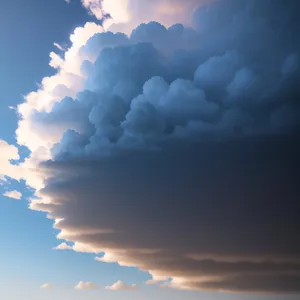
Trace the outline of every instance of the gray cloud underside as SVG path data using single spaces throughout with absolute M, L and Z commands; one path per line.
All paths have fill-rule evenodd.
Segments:
M 53 218 L 64 218 L 57 227 L 70 233 L 65 235 L 66 239 L 113 252 L 119 260 L 156 274 L 180 279 L 179 288 L 263 292 L 300 292 L 299 195 L 299 142 L 298 138 L 299 112 L 299 65 L 300 41 L 297 37 L 300 24 L 298 16 L 299 1 L 248 1 L 222 0 L 196 11 L 194 15 L 194 30 L 177 25 L 167 29 L 157 23 L 144 24 L 136 29 L 129 38 L 122 34 L 103 33 L 93 36 L 82 50 L 98 57 L 95 63 L 85 62 L 81 68 L 88 76 L 87 89 L 78 95 L 76 99 L 67 98 L 56 104 L 51 113 L 37 112 L 33 117 L 37 125 L 48 130 L 60 127 L 66 130 L 61 142 L 53 148 L 54 160 L 43 164 L 44 171 L 50 176 L 42 193 L 52 198 L 52 204 L 36 204 L 35 208 L 48 211 Z M 97 235 L 97 230 L 109 230 Z

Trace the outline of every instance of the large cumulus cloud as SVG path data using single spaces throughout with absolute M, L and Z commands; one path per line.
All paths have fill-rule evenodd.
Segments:
M 36 193 L 42 198 L 31 203 L 31 208 L 47 212 L 61 231 L 59 238 L 75 243 L 72 249 L 106 254 L 96 260 L 135 266 L 151 273 L 154 281 L 175 288 L 263 292 L 299 292 L 300 280 L 299 203 L 299 142 L 298 136 L 299 114 L 299 66 L 300 42 L 297 37 L 299 25 L 298 1 L 219 0 L 196 11 L 193 18 L 194 30 L 179 24 L 167 28 L 156 22 L 139 25 L 130 36 L 108 32 L 96 34 L 77 50 L 81 65 L 76 75 L 81 77 L 81 85 L 73 89 L 76 95 L 52 99 L 50 106 L 28 110 L 20 123 L 19 136 L 23 126 L 36 128 L 36 135 L 43 139 L 42 147 L 48 154 L 49 160 L 39 159 L 39 168 L 44 180 L 43 188 Z M 33 154 L 39 149 L 34 141 Z

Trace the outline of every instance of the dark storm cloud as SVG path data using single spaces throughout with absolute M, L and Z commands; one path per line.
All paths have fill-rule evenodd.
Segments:
M 96 249 L 114 249 L 120 256 L 120 260 L 160 274 L 183 277 L 186 281 L 185 287 L 233 289 L 234 279 L 238 278 L 235 290 L 278 291 L 286 292 L 287 287 L 291 287 L 290 293 L 296 290 L 300 269 L 300 245 L 298 235 L 299 224 L 298 220 L 299 210 L 298 198 L 300 191 L 297 184 L 299 176 L 298 143 L 276 139 L 269 141 L 240 141 L 235 143 L 229 142 L 206 145 L 195 145 L 177 152 L 173 150 L 153 154 L 141 153 L 129 154 L 119 157 L 96 161 L 79 161 L 50 163 L 49 168 L 54 170 L 56 179 L 48 184 L 43 194 L 50 195 L 58 207 L 53 207 L 53 217 L 66 219 L 58 224 L 58 228 L 69 230 L 72 234 L 66 234 L 65 239 L 74 239 L 78 242 L 91 245 Z M 271 285 L 273 277 L 282 279 L 281 285 L 276 281 Z M 94 233 L 100 229 L 109 233 Z M 207 276 L 212 276 L 213 280 L 205 281 Z M 143 248 L 154 253 L 143 253 Z M 296 283 L 288 285 L 291 278 Z M 80 234 L 82 229 L 91 231 Z M 264 289 L 263 284 L 264 280 L 268 281 Z M 244 279 L 247 285 L 241 280 L 240 276 Z
M 43 164 L 44 171 L 50 176 L 42 193 L 52 199 L 50 204 L 34 203 L 33 208 L 50 212 L 51 217 L 62 220 L 56 224 L 65 239 L 89 246 L 97 252 L 107 251 L 120 264 L 137 266 L 157 277 L 173 277 L 170 286 L 182 288 L 260 292 L 300 292 L 299 187 L 300 170 L 298 129 L 299 121 L 299 65 L 300 43 L 297 36 L 300 23 L 298 19 L 299 1 L 220 0 L 195 12 L 194 18 L 195 30 L 176 25 L 168 29 L 157 23 L 142 24 L 129 37 L 105 33 L 94 36 L 82 50 L 98 56 L 96 63 L 84 64 L 88 79 L 88 89 L 75 99 L 65 99 L 56 105 L 50 113 L 36 113 L 35 122 L 44 126 L 61 126 L 67 130 L 62 139 L 53 149 L 55 160 Z

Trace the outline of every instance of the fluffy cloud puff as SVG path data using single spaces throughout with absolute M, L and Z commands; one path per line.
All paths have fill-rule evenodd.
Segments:
M 91 282 L 86 282 L 80 281 L 75 287 L 76 290 L 93 290 L 98 289 L 98 286 L 95 284 Z
M 136 266 L 151 273 L 154 282 L 165 282 L 164 286 L 185 289 L 267 292 L 300 292 L 300 245 L 298 236 L 299 220 L 299 141 L 297 137 L 299 121 L 299 65 L 300 43 L 297 37 L 299 3 L 295 1 L 220 0 L 196 11 L 193 18 L 194 30 L 178 24 L 167 28 L 156 22 L 140 25 L 128 36 L 109 32 L 96 34 L 74 51 L 77 64 L 66 97 L 53 96 L 53 90 L 66 91 L 59 83 L 61 76 L 54 79 L 35 95 L 43 94 L 46 88 L 49 97 L 37 103 L 29 97 L 19 110 L 22 116 L 18 133 L 20 142 L 24 141 L 36 156 L 44 186 L 36 193 L 42 198 L 31 203 L 31 209 L 49 212 L 49 217 L 56 220 L 55 227 L 61 230 L 59 237 L 71 242 L 88 252 L 106 254 L 96 260 L 118 263 L 125 266 Z M 35 128 L 36 140 L 25 139 L 26 128 Z M 63 66 L 72 66 L 73 56 L 66 56 Z M 80 76 L 80 85 L 74 84 Z
M 127 285 L 121 281 L 120 280 L 118 281 L 117 282 L 110 286 L 106 286 L 105 290 L 115 291 L 119 291 L 123 290 L 121 291 L 128 290 L 126 291 L 133 290 L 137 290 L 138 288 L 136 284 L 128 285 Z

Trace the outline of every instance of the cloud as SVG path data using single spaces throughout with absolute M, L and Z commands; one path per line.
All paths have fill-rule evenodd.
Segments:
M 43 284 L 40 288 L 40 289 L 44 289 L 48 290 L 53 288 L 53 286 L 51 284 L 47 283 Z
M 6 181 L 7 183 L 7 180 L 5 176 L 4 175 L 0 175 L 0 180 L 1 184 L 0 182 L 1 185 L 5 183 Z
M 157 276 L 156 274 L 155 279 L 151 279 L 146 281 L 145 283 L 149 285 L 157 285 L 162 284 L 169 281 L 170 279 L 169 277 L 163 276 Z
M 86 78 L 81 69 L 83 62 L 88 59 L 81 49 L 94 34 L 104 31 L 102 27 L 94 23 L 88 22 L 82 27 L 77 27 L 71 35 L 70 38 L 72 45 L 66 52 L 65 50 L 63 58 L 52 52 L 52 56 L 55 60 L 51 60 L 50 64 L 59 70 L 57 74 L 43 79 L 39 90 L 28 94 L 25 102 L 18 106 L 18 111 L 21 117 L 19 121 L 19 125 L 16 132 L 18 144 L 26 146 L 35 154 L 37 161 L 42 154 L 41 160 L 45 158 L 48 154 L 47 149 L 60 140 L 62 134 L 66 128 L 58 127 L 53 125 L 51 130 L 45 135 L 46 130 L 41 123 L 34 122 L 34 115 L 41 112 L 49 112 L 53 108 L 54 104 L 61 101 L 65 97 L 73 97 L 84 88 Z M 89 58 L 93 63 L 93 58 Z
M 19 192 L 15 190 L 13 191 L 9 191 L 4 193 L 3 196 L 11 198 L 16 200 L 20 200 L 22 197 L 22 193 Z
M 114 291 L 118 291 L 123 290 L 121 291 L 128 290 L 137 290 L 138 288 L 136 284 L 128 285 L 127 285 L 121 281 L 120 280 L 118 281 L 112 285 L 110 286 L 106 286 L 106 290 Z
M 16 165 L 12 164 L 13 159 L 14 160 L 16 161 L 20 159 L 19 152 L 17 147 L 13 145 L 9 145 L 6 141 L 0 140 L 0 175 L 2 179 L 5 176 L 12 177 L 10 178 L 20 179 L 20 176 L 19 169 Z
M 95 284 L 91 282 L 86 282 L 80 281 L 75 287 L 76 290 L 93 290 L 98 289 L 98 286 Z
M 36 167 L 38 162 L 45 158 L 43 149 L 40 148 L 28 158 L 21 162 L 18 148 L 16 146 L 8 144 L 8 143 L 0 139 L 0 177 L 1 182 L 7 181 L 7 177 L 14 179 L 18 181 L 22 180 L 26 180 L 28 185 L 37 188 L 41 188 L 42 184 L 42 177 L 39 171 Z M 40 159 L 37 159 L 37 156 L 40 156 Z
M 211 0 L 163 0 L 165 1 L 157 0 L 148 1 L 146 0 L 81 0 L 83 6 L 93 15 L 99 20 L 107 18 L 103 25 L 117 31 L 128 32 L 142 22 L 156 21 L 168 26 L 169 26 L 175 23 L 189 23 L 194 10 L 200 6 L 213 1 Z
M 168 28 L 156 22 L 139 25 L 130 35 L 102 31 L 97 25 L 90 24 L 78 29 L 71 38 L 73 44 L 65 54 L 56 75 L 43 81 L 40 89 L 28 95 L 18 110 L 21 118 L 17 132 L 18 143 L 27 146 L 32 152 L 25 169 L 29 171 L 24 175 L 28 185 L 37 188 L 38 199 L 30 203 L 31 209 L 48 212 L 60 233 L 57 237 L 73 244 L 74 251 L 106 254 L 95 259 L 104 262 L 116 262 L 123 266 L 134 266 L 152 274 L 152 282 L 173 288 L 183 289 L 289 293 L 300 293 L 300 248 L 297 229 L 299 225 L 299 132 L 299 67 L 300 43 L 297 37 L 299 3 L 294 1 L 218 0 L 195 11 L 192 21 L 194 29 L 178 24 Z M 38 169 L 39 186 L 30 178 Z M 3 160 L 8 164 L 10 155 Z
M 50 55 L 51 60 L 49 64 L 52 67 L 56 69 L 60 68 L 60 67 L 63 63 L 64 62 L 61 56 L 60 56 L 54 52 L 51 52 Z
M 62 51 L 66 51 L 66 49 L 58 43 L 54 42 L 53 44 L 58 50 Z
M 53 249 L 58 250 L 72 250 L 73 248 L 73 246 L 69 245 L 66 243 L 62 243 L 60 244 L 56 247 Z
M 98 20 L 100 20 L 104 18 L 105 13 L 102 6 L 103 6 L 102 0 L 83 0 L 81 1 L 83 6 L 90 11 L 90 13 L 94 15 Z

